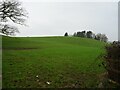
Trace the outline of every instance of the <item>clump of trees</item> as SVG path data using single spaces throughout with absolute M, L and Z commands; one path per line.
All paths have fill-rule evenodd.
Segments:
M 76 31 L 73 35 L 73 36 L 80 37 L 85 37 L 85 33 L 87 32 L 83 31 L 81 32 L 77 32 L 76 34 Z
M 101 41 L 107 42 L 108 40 L 107 36 L 104 34 L 100 34 L 102 33 L 95 34 L 91 31 L 80 31 L 82 32 L 79 31 L 77 32 L 76 32 L 72 35 L 75 37 L 89 38 Z
M 13 35 L 17 32 L 19 32 L 17 28 L 17 27 L 9 25 L 8 23 L 7 25 L 7 22 L 12 21 L 14 23 L 22 25 L 25 25 L 25 22 L 27 15 L 26 11 L 21 7 L 21 3 L 19 1 L 15 0 L 2 0 L 4 1 L 0 1 L 0 33 L 4 35 Z

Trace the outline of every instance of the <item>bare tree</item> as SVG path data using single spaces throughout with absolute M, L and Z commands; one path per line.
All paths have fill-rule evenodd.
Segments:
M 21 3 L 15 0 L 5 0 L 1 2 L 0 3 L 0 23 L 1 21 L 0 29 L 0 33 L 7 35 L 12 35 L 16 32 L 18 32 L 17 28 L 9 25 L 7 24 L 5 24 L 7 22 L 10 20 L 15 23 L 17 24 L 24 25 L 25 25 L 25 22 L 27 15 L 26 11 L 21 7 Z M 5 23 L 3 24 L 2 23 L 3 21 Z
M 107 36 L 104 34 L 98 33 L 96 36 L 96 40 L 98 40 L 102 41 L 107 42 L 108 40 Z
M 7 35 L 15 35 L 15 32 L 18 32 L 19 33 L 18 29 L 16 27 L 8 25 L 9 24 L 4 24 L 6 25 L 0 25 L 0 28 L 2 28 L 0 31 L 0 33 Z
M 101 41 L 107 42 L 108 40 L 107 36 L 104 34 L 102 34 L 101 39 Z

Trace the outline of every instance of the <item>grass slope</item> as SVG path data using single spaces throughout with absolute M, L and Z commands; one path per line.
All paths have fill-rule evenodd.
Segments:
M 96 59 L 100 54 L 104 52 L 103 47 L 105 43 L 90 39 L 85 38 L 73 37 L 23 37 L 18 38 L 14 37 L 3 37 L 2 43 L 3 43 L 3 72 L 3 88 L 13 88 L 18 87 L 16 88 L 21 88 L 25 87 L 26 88 L 31 87 L 33 88 L 40 87 L 44 88 L 49 87 L 96 87 L 99 82 L 99 78 L 98 77 L 100 73 L 104 72 L 104 71 L 103 67 L 99 67 L 98 65 L 100 62 L 100 60 Z M 50 84 L 46 83 L 50 81 Z

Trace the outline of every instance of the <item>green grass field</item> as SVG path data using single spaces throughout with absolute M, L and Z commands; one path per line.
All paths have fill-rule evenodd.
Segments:
M 104 48 L 105 43 L 95 40 L 85 38 L 73 37 L 23 37 L 18 37 L 20 38 L 14 37 L 3 37 L 2 41 L 3 45 L 2 62 L 3 70 L 3 88 L 56 88 L 54 87 L 63 88 L 69 88 L 76 87 L 74 88 L 89 87 L 96 87 L 99 83 L 99 75 L 105 71 L 103 67 L 99 67 L 99 64 L 102 62 L 97 58 L 100 54 L 104 53 Z

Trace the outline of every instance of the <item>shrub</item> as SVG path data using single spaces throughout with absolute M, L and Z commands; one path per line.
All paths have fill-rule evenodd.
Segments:
M 111 59 L 116 60 L 120 60 L 120 42 L 118 41 L 119 42 L 115 41 L 110 45 L 106 46 L 105 45 L 106 53 L 107 51 L 105 59 Z
M 119 41 L 115 41 L 109 45 L 105 46 L 106 54 L 104 57 L 105 63 L 104 65 L 108 73 L 108 78 L 114 80 L 116 82 L 120 83 L 120 78 L 119 80 L 120 76 L 120 42 Z

